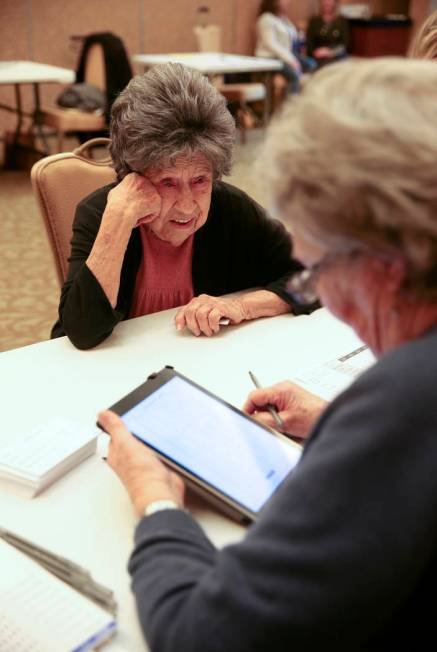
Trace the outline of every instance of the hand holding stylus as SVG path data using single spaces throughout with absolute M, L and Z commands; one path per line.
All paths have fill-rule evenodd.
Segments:
M 285 381 L 266 388 L 260 388 L 250 393 L 242 409 L 265 425 L 296 437 L 304 438 L 309 435 L 315 423 L 326 406 L 327 402 L 296 384 L 289 381 Z M 276 417 L 271 414 L 270 407 L 276 412 Z M 282 425 L 278 426 L 277 417 L 281 420 Z
M 274 420 L 276 425 L 281 429 L 284 429 L 284 423 L 278 414 L 276 407 L 270 403 L 266 403 L 264 407 L 270 413 Z M 249 370 L 249 375 L 253 383 L 257 389 L 262 389 L 262 387 L 256 376 Z

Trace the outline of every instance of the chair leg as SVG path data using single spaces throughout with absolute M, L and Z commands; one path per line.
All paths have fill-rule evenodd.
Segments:
M 58 153 L 63 152 L 63 137 L 64 135 L 62 130 L 58 130 Z
M 237 124 L 240 134 L 240 143 L 245 145 L 247 138 L 246 129 L 248 125 L 246 124 L 247 116 L 247 106 L 245 102 L 240 102 L 240 107 L 237 113 Z
M 247 139 L 246 134 L 246 129 L 244 125 L 240 125 L 240 141 L 243 146 L 245 144 Z

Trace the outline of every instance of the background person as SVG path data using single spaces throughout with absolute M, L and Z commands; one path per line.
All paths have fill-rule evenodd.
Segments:
M 299 89 L 302 72 L 311 72 L 316 66 L 313 59 L 303 56 L 299 47 L 298 31 L 286 14 L 286 10 L 290 3 L 289 0 L 262 0 L 259 10 L 256 26 L 256 45 L 255 52 L 256 56 L 280 59 L 284 63 L 281 73 L 289 83 L 288 91 L 295 94 Z
M 380 359 L 329 405 L 315 424 L 321 408 L 308 403 L 305 391 L 296 397 L 289 391 L 288 405 L 294 400 L 294 414 L 312 413 L 312 431 L 300 462 L 283 483 L 241 543 L 216 550 L 190 515 L 176 508 L 184 503 L 181 479 L 166 470 L 151 452 L 131 436 L 115 414 L 104 412 L 98 419 L 112 435 L 108 460 L 128 489 L 139 516 L 157 500 L 171 500 L 174 506 L 142 519 L 136 531 L 136 546 L 130 564 L 140 620 L 152 650 L 203 652 L 284 651 L 427 649 L 435 629 L 437 562 L 437 412 L 435 408 L 435 380 L 437 376 L 437 186 L 434 179 L 437 156 L 437 67 L 430 62 L 391 58 L 350 61 L 326 67 L 309 82 L 274 127 L 268 143 L 273 159 L 268 166 L 278 209 L 295 234 L 296 253 L 307 269 L 291 281 L 290 292 L 312 301 L 316 292 L 328 309 L 351 326 Z M 276 405 L 293 430 L 293 414 L 286 415 L 275 390 L 252 393 L 247 411 L 262 410 L 266 400 Z
M 410 46 L 408 55 L 413 58 L 424 59 L 437 59 L 437 11 L 433 11 L 423 23 L 417 31 L 415 36 L 412 41 Z
M 176 317 L 176 328 L 188 327 L 194 334 L 212 335 L 218 331 L 220 317 L 230 318 L 232 323 L 289 312 L 292 306 L 284 291 L 285 279 L 300 266 L 291 259 L 291 240 L 281 223 L 269 219 L 262 208 L 242 191 L 219 180 L 230 171 L 236 128 L 222 97 L 203 75 L 178 64 L 165 64 L 133 79 L 113 104 L 111 126 L 111 153 L 119 181 L 95 191 L 80 203 L 75 216 L 68 276 L 61 293 L 58 319 L 51 336 L 67 335 L 76 347 L 84 349 L 97 345 L 107 337 L 120 320 L 183 305 Z M 234 300 L 217 296 L 254 287 L 267 288 L 247 293 Z
M 346 57 L 350 38 L 349 35 L 349 28 L 347 20 L 339 14 L 338 7 L 338 0 L 319 0 L 319 14 L 310 18 L 307 30 L 307 38 L 306 42 L 308 55 L 315 59 L 319 67 L 323 65 Z

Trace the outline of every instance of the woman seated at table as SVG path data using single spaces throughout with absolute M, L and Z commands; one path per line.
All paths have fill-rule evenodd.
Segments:
M 286 14 L 286 10 L 291 1 L 288 0 L 262 0 L 259 10 L 256 26 L 256 45 L 255 52 L 256 56 L 278 58 L 284 63 L 280 74 L 288 81 L 288 91 L 293 94 L 299 90 L 302 72 L 312 72 L 316 67 L 315 61 L 300 52 L 298 33 L 295 25 L 291 22 Z
M 178 64 L 165 64 L 133 79 L 113 104 L 110 147 L 118 182 L 105 186 L 85 198 L 78 206 L 74 222 L 68 276 L 61 293 L 59 319 L 52 332 L 53 337 L 67 334 L 75 346 L 82 349 L 91 348 L 107 338 L 120 320 L 181 306 L 175 318 L 177 330 L 187 327 L 194 334 L 211 336 L 219 331 L 221 318 L 228 318 L 234 324 L 247 320 L 289 312 L 294 304 L 283 291 L 287 278 L 300 267 L 291 257 L 290 238 L 282 224 L 269 218 L 261 207 L 242 191 L 221 181 L 222 175 L 229 174 L 235 137 L 235 126 L 222 97 L 203 75 Z M 245 293 L 235 298 L 218 298 L 222 295 L 255 287 L 266 288 Z
M 117 416 L 107 411 L 98 418 L 112 436 L 108 460 L 127 487 L 139 517 L 147 511 L 162 509 L 142 518 L 136 532 L 136 546 L 130 564 L 139 615 L 151 650 L 212 652 L 217 651 L 422 650 L 435 638 L 437 543 L 437 411 L 435 406 L 437 369 L 437 189 L 434 163 L 437 159 L 437 66 L 432 62 L 390 58 L 346 62 L 326 67 L 306 85 L 302 95 L 292 102 L 272 132 L 269 144 L 274 163 L 266 159 L 278 211 L 293 229 L 296 254 L 307 269 L 289 285 L 292 295 L 311 302 L 317 294 L 325 306 L 354 329 L 380 359 L 320 414 L 321 404 L 293 385 L 253 392 L 245 406 L 248 413 L 263 415 L 268 403 L 275 405 L 291 433 L 310 435 L 299 463 L 272 498 L 242 542 L 217 551 L 189 514 L 181 510 L 185 496 L 181 479 L 163 466 L 151 451 L 131 436 Z
M 338 0 L 319 0 L 319 13 L 310 19 L 307 30 L 306 42 L 307 54 L 315 59 L 319 67 L 331 62 L 346 58 L 349 41 L 349 28 L 347 20 L 338 13 Z

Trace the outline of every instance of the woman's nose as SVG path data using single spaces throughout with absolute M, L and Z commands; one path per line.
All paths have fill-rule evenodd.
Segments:
M 187 214 L 192 213 L 195 204 L 192 189 L 188 186 L 181 188 L 176 205 L 179 210 Z

